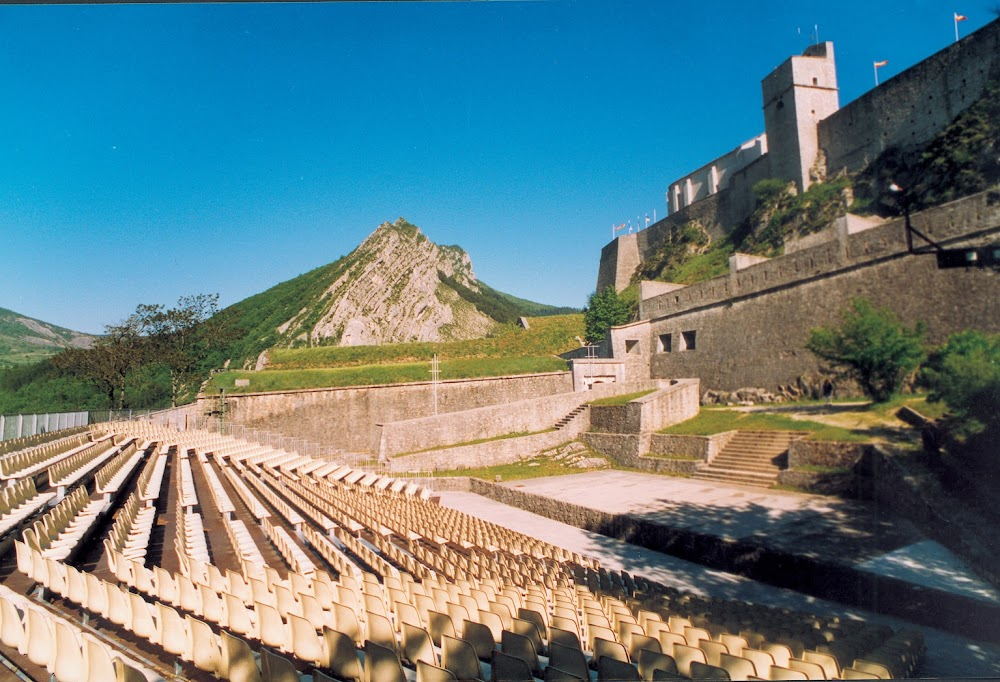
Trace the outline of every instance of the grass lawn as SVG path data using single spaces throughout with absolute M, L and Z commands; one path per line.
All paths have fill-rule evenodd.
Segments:
M 493 482 L 498 474 L 502 481 L 509 481 L 581 473 L 592 470 L 568 466 L 549 457 L 538 457 L 520 462 L 489 467 L 450 470 L 436 472 L 434 476 L 468 476 Z
M 847 442 L 864 442 L 871 439 L 866 433 L 813 421 L 792 418 L 784 414 L 757 412 L 745 412 L 727 408 L 702 408 L 698 416 L 663 430 L 659 433 L 682 435 L 709 435 L 732 430 L 761 430 L 810 431 L 810 440 L 827 440 Z
M 608 397 L 591 401 L 587 404 L 594 406 L 616 406 L 625 405 L 632 401 L 655 392 L 656 388 L 624 395 Z
M 348 367 L 288 370 L 242 371 L 231 371 L 219 373 L 213 376 L 205 390 L 208 395 L 217 394 L 221 388 L 230 393 L 239 393 L 403 383 L 430 381 L 430 364 L 426 362 L 404 363 L 354 366 Z M 441 380 L 525 374 L 568 370 L 566 361 L 552 356 L 543 357 L 469 358 L 440 361 Z M 238 387 L 234 384 L 236 379 L 249 379 L 249 385 Z

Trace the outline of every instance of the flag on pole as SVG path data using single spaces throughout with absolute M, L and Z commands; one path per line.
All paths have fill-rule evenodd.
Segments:
M 959 39 L 959 35 L 958 22 L 967 20 L 969 18 L 966 16 L 956 12 L 952 14 L 954 18 L 955 39 L 956 43 Z
M 619 231 L 625 228 L 626 227 L 626 223 L 622 223 L 622 224 L 617 226 L 613 226 L 615 232 Z
M 880 61 L 875 61 L 874 65 L 875 85 L 878 86 L 879 82 L 878 75 L 878 69 L 888 64 L 888 60 L 884 60 Z
M 648 226 L 650 222 L 650 220 L 648 212 L 645 215 L 645 225 Z

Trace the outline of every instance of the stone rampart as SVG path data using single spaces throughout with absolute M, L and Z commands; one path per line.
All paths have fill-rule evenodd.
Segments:
M 790 443 L 788 454 L 788 467 L 792 469 L 799 467 L 817 467 L 833 469 L 848 469 L 855 466 L 863 457 L 870 446 L 863 443 L 852 443 L 798 439 Z
M 317 442 L 347 451 L 370 452 L 376 435 L 376 424 L 434 415 L 434 388 L 430 381 L 406 384 L 335 388 L 227 395 L 227 420 Z M 573 388 L 571 372 L 550 373 L 476 379 L 440 381 L 437 386 L 438 413 L 448 413 L 571 392 Z M 203 413 L 213 409 L 215 398 L 200 398 L 199 407 Z
M 1000 76 L 1000 22 L 994 21 L 956 43 L 949 46 L 876 87 L 820 122 L 818 128 L 819 147 L 825 152 L 828 173 L 859 170 L 889 147 L 910 148 L 928 141 L 982 95 L 986 82 Z
M 391 464 L 394 471 L 421 471 L 456 470 L 487 467 L 511 463 L 536 456 L 539 452 L 555 447 L 574 438 L 563 431 L 548 431 L 542 433 L 475 444 L 437 449 L 426 452 L 394 457 Z
M 650 323 L 649 347 L 658 349 L 650 359 L 651 377 L 698 376 L 704 389 L 734 390 L 751 385 L 773 391 L 804 376 L 814 376 L 821 370 L 817 359 L 804 348 L 810 327 L 839 324 L 839 313 L 853 297 L 866 297 L 876 306 L 890 308 L 907 326 L 924 321 L 929 343 L 939 343 L 954 331 L 971 328 L 1000 333 L 1000 316 L 996 316 L 996 301 L 1000 299 L 1000 280 L 993 274 L 974 269 L 937 269 L 935 256 L 908 253 L 902 219 L 853 234 L 841 233 L 841 238 L 644 301 L 642 308 Z M 996 240 L 1000 232 L 1000 191 L 989 191 L 913 215 L 913 226 L 941 245 L 950 246 Z M 697 342 L 693 350 L 678 350 L 677 340 L 685 337 Z M 673 340 L 670 352 L 663 340 Z
M 623 405 L 591 406 L 590 431 L 604 433 L 633 434 L 654 432 L 698 415 L 700 396 L 698 379 L 670 380 L 669 385 L 661 385 L 658 390 L 630 401 Z
M 460 412 L 378 424 L 372 431 L 374 440 L 370 450 L 378 453 L 380 458 L 395 457 L 400 454 L 515 433 L 530 433 L 552 428 L 556 422 L 579 406 L 591 400 L 643 390 L 658 385 L 647 380 L 636 384 L 601 384 L 588 391 L 565 393 L 465 410 Z M 570 430 L 563 433 L 563 440 L 569 440 L 577 433 Z
M 649 452 L 654 454 L 709 461 L 717 455 L 737 432 L 733 431 L 729 431 L 706 436 L 663 434 L 653 434 L 649 446 Z

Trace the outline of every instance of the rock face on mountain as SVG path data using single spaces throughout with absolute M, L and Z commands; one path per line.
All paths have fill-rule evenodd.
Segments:
M 67 329 L 25 316 L 11 310 L 0 308 L 0 367 L 19 363 L 32 362 L 55 354 L 65 348 L 86 348 L 91 346 L 96 337 Z
M 423 235 L 419 229 L 401 218 L 393 223 L 384 223 L 345 258 L 338 277 L 325 290 L 316 306 L 305 307 L 276 330 L 294 343 L 305 341 L 310 345 L 334 342 L 343 345 L 372 345 L 417 341 L 436 341 L 484 337 L 497 323 L 468 300 L 469 292 L 480 293 L 481 287 L 473 272 L 471 261 L 465 251 L 456 246 L 439 246 Z

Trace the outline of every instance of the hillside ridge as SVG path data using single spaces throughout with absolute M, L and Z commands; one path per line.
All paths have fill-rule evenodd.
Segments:
M 87 348 L 95 341 L 95 336 L 65 328 L 27 316 L 12 310 L 0 307 L 0 367 L 36 361 L 54 355 L 64 348 Z

